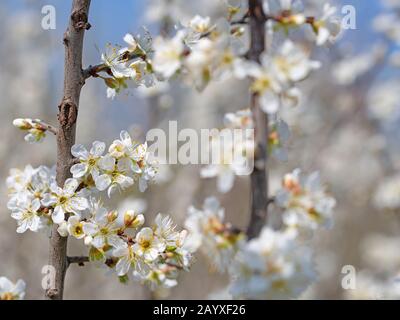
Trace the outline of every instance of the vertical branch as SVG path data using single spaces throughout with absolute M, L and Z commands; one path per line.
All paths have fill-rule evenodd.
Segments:
M 70 169 L 72 161 L 71 148 L 75 144 L 76 124 L 81 90 L 84 84 L 84 80 L 82 68 L 83 43 L 85 30 L 90 28 L 88 21 L 88 15 L 90 4 L 90 0 L 73 0 L 71 14 L 68 28 L 64 36 L 65 53 L 64 78 L 64 93 L 63 98 L 59 107 L 58 121 L 57 150 L 57 174 L 56 178 L 58 186 L 63 187 L 65 180 L 70 177 Z M 54 225 L 50 241 L 49 264 L 55 268 L 55 287 L 46 290 L 46 298 L 49 299 L 59 300 L 63 298 L 64 282 L 68 263 L 67 260 L 67 237 L 61 237 L 57 231 L 57 226 Z
M 268 197 L 268 176 L 267 155 L 268 119 L 268 115 L 261 110 L 257 96 L 253 95 L 251 99 L 251 106 L 255 128 L 255 141 L 256 145 L 255 158 L 255 165 L 253 173 L 251 175 L 251 216 L 247 231 L 248 238 L 253 238 L 257 236 L 265 223 L 267 217 Z M 251 37 L 250 49 L 248 55 L 249 59 L 256 62 L 260 62 L 260 57 L 265 49 L 265 17 L 262 5 L 262 0 L 249 0 L 249 22 Z

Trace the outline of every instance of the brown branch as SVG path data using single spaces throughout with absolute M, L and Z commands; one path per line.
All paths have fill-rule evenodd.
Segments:
M 255 164 L 254 169 L 251 175 L 251 215 L 249 224 L 247 230 L 247 234 L 250 239 L 258 236 L 267 219 L 268 195 L 268 175 L 267 152 L 268 148 L 267 144 L 268 130 L 268 115 L 261 110 L 257 95 L 253 95 L 251 101 L 251 106 L 255 128 L 255 141 L 256 145 L 255 158 Z M 265 49 L 265 16 L 262 4 L 262 0 L 249 0 L 249 22 L 251 37 L 251 43 L 248 55 L 249 59 L 253 61 L 260 62 L 260 57 Z
M 70 169 L 72 157 L 71 152 L 71 147 L 75 144 L 76 124 L 81 90 L 85 82 L 82 70 L 82 65 L 83 43 L 85 30 L 89 29 L 88 16 L 90 4 L 90 0 L 73 0 L 70 19 L 68 28 L 64 36 L 65 53 L 64 78 L 64 95 L 60 105 L 58 117 L 59 125 L 57 139 L 57 184 L 61 187 L 63 187 L 65 180 L 70 177 Z M 67 237 L 61 237 L 57 230 L 57 225 L 54 225 L 50 242 L 49 264 L 53 266 L 56 270 L 54 287 L 46 290 L 46 299 L 62 300 L 63 296 L 65 276 L 68 264 L 67 259 Z
M 71 257 L 67 257 L 67 267 L 71 264 L 78 264 L 80 266 L 84 266 L 84 263 L 90 262 L 89 257 L 85 256 L 69 256 Z
M 55 135 L 57 135 L 58 129 L 54 127 L 53 126 L 46 123 L 40 120 L 34 119 L 36 120 L 32 120 L 32 122 L 40 126 L 42 130 L 51 132 L 52 133 Z

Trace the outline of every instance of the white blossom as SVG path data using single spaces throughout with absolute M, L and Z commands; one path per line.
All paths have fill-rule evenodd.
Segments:
M 315 278 L 315 272 L 313 268 L 312 257 L 308 248 L 298 246 L 296 242 L 290 234 L 274 231 L 266 227 L 262 231 L 259 237 L 251 240 L 241 247 L 230 269 L 230 273 L 232 278 L 232 283 L 230 291 L 234 298 L 257 299 L 288 299 L 298 297 L 309 285 Z
M 77 193 L 77 189 L 79 185 L 79 181 L 75 179 L 71 178 L 66 180 L 63 188 L 58 187 L 54 182 L 50 188 L 50 192 L 45 194 L 42 200 L 42 206 L 49 207 L 53 208 L 52 214 L 52 218 L 53 222 L 58 224 L 65 220 L 65 213 L 72 213 L 78 215 L 80 214 L 80 212 L 88 208 L 88 202 L 86 198 L 79 196 L 79 193 Z
M 283 221 L 286 226 L 293 229 L 307 232 L 312 230 L 316 230 L 318 227 L 323 226 L 328 228 L 332 226 L 333 221 L 332 214 L 333 209 L 336 203 L 335 199 L 331 197 L 326 193 L 325 189 L 321 184 L 318 172 L 315 172 L 307 177 L 303 176 L 300 170 L 296 169 L 291 173 L 284 176 L 282 186 L 284 187 L 276 194 L 276 203 L 285 210 L 283 214 Z
M 139 256 L 144 258 L 147 261 L 153 261 L 157 258 L 159 254 L 165 250 L 165 246 L 154 233 L 151 228 L 145 227 L 138 232 L 136 236 L 136 242 L 132 248 L 133 252 Z
M 90 173 L 94 178 L 98 177 L 99 173 L 99 161 L 105 150 L 106 146 L 104 142 L 94 141 L 92 147 L 88 152 L 83 145 L 74 145 L 71 150 L 73 156 L 79 159 L 80 163 L 76 164 L 71 167 L 71 172 L 74 178 L 80 178 Z
M 15 283 L 11 282 L 8 278 L 4 277 L 0 277 L 0 300 L 21 300 L 24 298 L 25 294 L 25 289 L 26 285 L 24 281 L 20 279 Z
M 225 271 L 229 266 L 233 259 L 244 236 L 239 232 L 235 232 L 230 225 L 224 222 L 224 209 L 220 207 L 218 200 L 211 196 L 204 201 L 203 209 L 199 210 L 192 206 L 188 210 L 188 216 L 185 222 L 185 225 L 189 232 L 188 241 L 188 245 L 191 251 L 199 250 L 208 257 L 211 262 L 212 266 L 221 272 Z
M 184 33 L 182 32 L 178 32 L 173 39 L 167 39 L 160 37 L 156 38 L 154 42 L 154 50 L 155 52 L 153 60 L 153 67 L 155 71 L 163 76 L 163 77 L 168 78 L 172 77 L 182 66 L 182 60 L 185 48 L 183 41 Z

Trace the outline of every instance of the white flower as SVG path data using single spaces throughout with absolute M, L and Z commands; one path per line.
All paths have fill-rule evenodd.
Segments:
M 182 32 L 178 32 L 174 38 L 170 39 L 165 39 L 159 36 L 154 42 L 154 50 L 155 52 L 153 62 L 153 67 L 156 72 L 160 74 L 165 78 L 169 78 L 172 76 L 181 68 L 183 55 L 185 48 L 183 41 L 184 34 Z
M 103 173 L 95 179 L 95 184 L 97 189 L 101 191 L 108 189 L 107 193 L 110 198 L 111 194 L 119 187 L 123 190 L 131 186 L 134 182 L 133 178 L 129 177 L 127 174 L 127 166 L 125 162 L 119 160 L 116 165 L 116 159 L 108 156 L 106 156 L 99 161 L 99 166 Z
M 270 114 L 276 113 L 279 109 L 280 105 L 280 98 L 279 96 L 282 91 L 281 85 L 275 75 L 272 71 L 270 67 L 270 61 L 267 55 L 263 55 L 262 60 L 262 66 L 256 63 L 248 62 L 244 63 L 245 73 L 253 79 L 251 86 L 251 91 L 259 96 L 260 104 L 263 111 Z
M 155 177 L 157 173 L 156 162 L 150 159 L 150 155 L 147 150 L 147 143 L 143 144 L 137 145 L 132 154 L 131 155 L 131 161 L 130 166 L 136 177 L 139 181 L 139 191 L 144 192 L 147 188 L 149 183 L 154 181 Z
M 298 246 L 291 235 L 286 233 L 277 232 L 265 227 L 258 238 L 253 239 L 241 247 L 230 269 L 230 273 L 232 278 L 231 292 L 234 298 L 239 299 L 288 299 L 298 297 L 309 285 L 315 278 L 315 273 L 313 269 L 312 258 L 310 251 L 307 248 Z
M 39 210 L 41 208 L 41 204 L 39 199 L 32 199 L 32 197 L 28 195 L 19 198 L 14 205 L 10 205 L 8 206 L 12 211 L 11 217 L 17 220 L 18 224 L 17 233 L 23 233 L 28 229 L 36 233 L 42 226 L 42 222 L 40 217 Z
M 65 181 L 64 188 L 60 188 L 54 182 L 51 187 L 51 192 L 46 194 L 45 195 L 42 201 L 42 205 L 46 207 L 53 207 L 52 218 L 53 222 L 58 224 L 65 220 L 65 213 L 73 213 L 77 215 L 82 211 L 88 208 L 88 203 L 87 199 L 78 195 L 76 191 L 79 185 L 79 181 L 75 179 L 71 178 Z
M 283 182 L 283 188 L 276 194 L 276 203 L 286 211 L 283 214 L 283 221 L 289 228 L 298 229 L 304 231 L 316 230 L 320 226 L 331 227 L 333 223 L 332 212 L 336 204 L 335 199 L 331 197 L 326 193 L 325 189 L 321 184 L 318 171 L 305 178 L 298 168 L 290 174 L 285 175 Z
M 70 216 L 67 223 L 67 229 L 69 234 L 77 239 L 83 239 L 85 236 L 85 234 L 83 230 L 83 226 L 85 222 L 82 222 L 78 216 Z
M 128 44 L 128 47 L 121 50 L 123 51 L 127 51 L 134 52 L 138 47 L 138 43 L 133 35 L 129 33 L 128 33 L 124 36 L 123 40 Z
M 203 206 L 203 210 L 199 210 L 193 207 L 188 208 L 188 216 L 185 222 L 185 226 L 188 230 L 189 234 L 185 244 L 187 250 L 193 252 L 199 249 L 209 258 L 214 268 L 221 272 L 225 271 L 228 267 L 237 251 L 239 245 L 244 236 L 240 233 L 233 232 L 230 225 L 223 222 L 224 218 L 224 209 L 220 205 L 216 198 L 211 197 L 206 199 Z
M 41 201 L 45 194 L 50 191 L 50 185 L 55 182 L 55 171 L 43 166 L 34 169 L 29 164 L 23 171 L 16 169 L 10 169 L 10 175 L 6 181 L 8 189 L 8 193 L 10 198 L 7 204 L 8 209 L 12 211 L 11 216 L 18 221 L 18 227 L 17 232 L 21 233 L 29 229 L 34 232 L 41 231 L 47 227 L 51 226 L 50 216 L 45 208 L 41 209 Z
M 308 54 L 301 47 L 297 46 L 290 40 L 286 40 L 280 49 L 278 54 L 272 58 L 272 66 L 278 79 L 283 83 L 286 83 L 290 81 L 294 82 L 298 82 L 305 79 L 313 70 L 320 68 L 321 65 L 320 62 L 316 61 L 309 60 Z
M 240 132 L 241 136 L 235 135 L 232 130 L 232 134 L 222 134 L 215 137 L 210 141 L 210 153 L 212 157 L 211 165 L 210 164 L 201 169 L 201 176 L 204 178 L 208 178 L 217 177 L 217 187 L 219 192 L 225 193 L 231 190 L 234 184 L 235 176 L 247 175 L 252 168 L 254 153 L 254 138 L 252 135 L 248 136 L 248 134 L 254 132 L 245 130 Z
M 198 33 L 203 34 L 209 32 L 213 26 L 211 25 L 211 21 L 210 17 L 202 17 L 198 15 L 197 15 L 191 19 L 188 25 L 189 28 Z
M 173 246 L 171 247 L 176 247 L 180 234 L 176 231 L 175 232 L 176 227 L 173 222 L 171 218 L 167 215 L 168 216 L 163 216 L 160 212 L 156 217 L 154 227 L 153 226 L 154 233 L 160 241 L 161 241 L 168 247 Z
M 83 224 L 83 231 L 88 240 L 85 239 L 87 245 L 91 245 L 98 249 L 102 249 L 105 245 L 109 245 L 116 248 L 123 246 L 124 242 L 119 236 L 118 234 L 122 226 L 117 224 L 118 216 L 117 212 L 112 212 L 108 213 L 104 208 L 100 208 L 96 213 L 91 220 Z
M 132 249 L 132 246 L 125 243 L 123 245 L 113 250 L 113 256 L 119 258 L 117 263 L 116 266 L 116 271 L 118 276 L 123 276 L 127 274 L 132 265 L 135 265 L 137 261 L 137 256 L 136 258 L 135 254 Z
M 165 246 L 155 235 L 151 228 L 145 227 L 138 232 L 135 239 L 135 243 L 132 248 L 133 252 L 139 256 L 144 258 L 145 260 L 150 262 L 156 260 L 159 254 L 165 250 Z
M 191 47 L 191 52 L 189 56 L 185 59 L 185 65 L 191 78 L 195 85 L 198 90 L 203 90 L 212 78 L 212 70 L 218 53 L 215 41 L 213 41 L 208 38 L 202 38 L 195 42 Z
M 325 3 L 323 9 L 323 13 L 321 18 L 315 20 L 312 24 L 313 29 L 317 36 L 316 39 L 316 43 L 319 47 L 323 45 L 329 41 L 333 41 L 339 33 L 341 28 L 339 20 L 334 16 L 337 10 L 328 3 Z
M 126 61 L 121 60 L 121 54 L 124 52 L 111 46 L 107 46 L 107 51 L 102 54 L 101 58 L 104 64 L 109 67 L 111 71 L 113 76 L 118 79 L 134 78 L 136 74 L 135 70 L 131 68 L 127 65 Z
M 54 168 L 50 169 L 44 166 L 39 167 L 34 169 L 31 165 L 27 165 L 23 171 L 16 169 L 11 169 L 10 174 L 6 181 L 7 186 L 9 195 L 11 198 L 10 202 L 20 198 L 25 192 L 35 198 L 41 199 L 45 193 L 49 191 L 50 186 L 55 180 L 55 172 Z
M 120 139 L 114 140 L 114 141 L 109 148 L 109 154 L 113 157 L 117 159 L 125 157 L 129 157 L 132 153 L 133 151 L 135 146 L 133 142 L 131 137 L 127 131 L 123 130 L 120 134 Z
M 98 163 L 106 148 L 105 143 L 97 141 L 94 141 L 92 147 L 89 152 L 86 149 L 83 145 L 74 145 L 71 150 L 72 155 L 80 160 L 80 163 L 76 164 L 70 168 L 74 178 L 80 178 L 90 173 L 95 179 L 99 174 L 99 168 Z
M 26 285 L 24 281 L 22 280 L 18 280 L 15 284 L 5 277 L 0 277 L 0 300 L 21 300 L 24 298 L 25 294 L 25 289 Z

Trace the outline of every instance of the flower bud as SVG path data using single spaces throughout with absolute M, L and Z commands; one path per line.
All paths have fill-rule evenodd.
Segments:
M 137 228 L 143 225 L 145 220 L 143 215 L 141 214 L 138 215 L 134 210 L 127 210 L 124 215 L 124 223 L 125 227 L 130 228 Z
M 116 220 L 118 216 L 118 213 L 116 211 L 112 211 L 108 213 L 107 218 L 109 222 L 112 222 Z
M 32 128 L 32 124 L 31 119 L 24 119 L 18 118 L 13 121 L 13 125 L 18 128 L 22 130 L 28 130 Z

